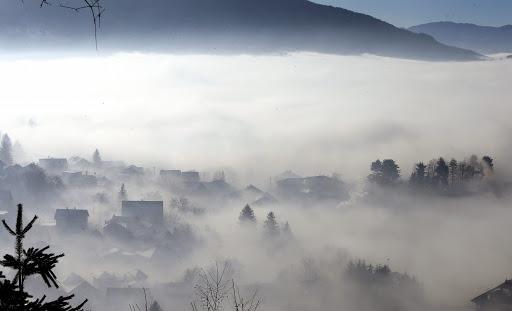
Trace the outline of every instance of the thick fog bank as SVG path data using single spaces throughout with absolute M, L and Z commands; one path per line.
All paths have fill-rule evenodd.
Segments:
M 290 168 L 304 174 L 330 173 L 335 171 L 351 177 L 367 172 L 369 162 L 376 157 L 393 158 L 407 171 L 417 159 L 427 159 L 440 155 L 461 158 L 471 153 L 492 154 L 498 159 L 509 155 L 510 111 L 507 101 L 512 94 L 509 84 L 512 62 L 507 60 L 464 63 L 430 63 L 371 57 L 346 57 L 312 54 L 298 54 L 287 56 L 186 56 L 131 54 L 120 54 L 108 57 L 8 60 L 0 61 L 0 93 L 2 130 L 11 133 L 37 156 L 67 156 L 73 154 L 88 154 L 92 148 L 99 147 L 107 158 L 120 158 L 149 166 L 183 167 L 199 169 L 212 167 L 229 166 L 242 170 L 245 177 L 265 180 L 273 172 Z
M 372 57 L 345 57 L 305 53 L 283 56 L 187 56 L 144 54 L 36 59 L 0 58 L 0 129 L 20 145 L 2 135 L 2 157 L 9 158 L 0 172 L 4 198 L 11 224 L 15 200 L 24 202 L 27 220 L 35 213 L 40 217 L 25 241 L 27 246 L 51 246 L 52 251 L 65 253 L 56 270 L 63 291 L 90 299 L 90 308 L 100 311 L 129 309 L 120 293 L 141 297 L 134 289 L 148 288 L 165 310 L 189 309 L 200 268 L 229 260 L 235 280 L 244 289 L 259 287 L 265 310 L 449 310 L 453 307 L 472 307 L 468 300 L 511 277 L 510 210 L 510 111 L 512 61 L 503 60 L 467 63 L 430 63 Z M 0 234 L 2 255 L 12 249 L 13 239 L 3 230 Z M 33 278 L 26 285 L 36 296 L 48 291 Z M 424 161 L 422 174 L 417 164 L 414 177 L 407 181 L 415 162 Z M 448 164 L 440 156 L 459 159 Z M 394 160 L 401 166 L 401 181 L 395 164 Z M 120 305 L 110 304 L 116 296 Z M 288 169 L 309 178 L 300 178 Z M 37 165 L 27 163 L 42 158 Z

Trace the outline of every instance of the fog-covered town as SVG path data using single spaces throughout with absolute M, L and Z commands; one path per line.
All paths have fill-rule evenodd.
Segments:
M 512 0 L 150 0 L 2 0 L 0 10 L 0 311 L 512 311 L 512 205 L 511 81 L 512 71 Z
M 368 175 L 360 181 L 344 181 L 338 174 L 311 176 L 302 176 L 290 170 L 269 177 L 266 184 L 240 184 L 235 171 L 200 171 L 192 169 L 144 167 L 126 163 L 119 159 L 104 159 L 99 149 L 83 156 L 41 158 L 31 163 L 20 142 L 12 143 L 10 136 L 4 133 L 0 150 L 0 191 L 2 215 L 8 224 L 16 223 L 19 211 L 18 202 L 23 202 L 23 218 L 39 217 L 24 242 L 36 247 L 50 246 L 53 251 L 65 253 L 56 272 L 59 286 L 50 288 L 35 277 L 27 278 L 25 287 L 32 295 L 54 297 L 74 295 L 71 301 L 77 304 L 87 300 L 85 307 L 95 310 L 120 310 L 149 305 L 155 310 L 184 309 L 203 303 L 200 289 L 206 278 L 221 278 L 222 286 L 232 286 L 254 300 L 264 297 L 267 308 L 307 308 L 308 304 L 336 305 L 343 303 L 352 308 L 372 310 L 378 306 L 387 310 L 428 309 L 433 307 L 423 280 L 410 270 L 400 266 L 405 256 L 395 252 L 413 241 L 397 242 L 398 249 L 366 249 L 350 250 L 343 232 L 356 230 L 369 235 L 367 224 L 349 224 L 371 210 L 393 220 L 384 226 L 405 226 L 405 221 L 423 226 L 422 213 L 460 214 L 461 220 L 470 222 L 476 202 L 486 202 L 485 210 L 491 211 L 509 201 L 512 183 L 501 177 L 492 157 L 471 155 L 460 160 L 439 158 L 414 164 L 409 176 L 403 176 L 398 163 L 391 159 L 377 160 L 368 164 Z M 310 232 L 332 224 L 312 213 L 322 214 L 336 224 L 326 240 Z M 0 235 L 3 248 L 13 244 L 7 231 Z M 375 291 L 373 299 L 363 299 L 369 290 Z M 476 293 L 477 287 L 466 293 Z M 465 233 L 461 240 L 470 239 Z

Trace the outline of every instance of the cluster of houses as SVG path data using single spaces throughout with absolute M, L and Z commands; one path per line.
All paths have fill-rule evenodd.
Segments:
M 319 202 L 333 204 L 338 204 L 349 199 L 349 193 L 346 185 L 336 176 L 327 176 L 323 175 L 304 177 L 288 171 L 274 177 L 266 191 L 251 184 L 240 190 L 229 184 L 222 173 L 207 182 L 204 175 L 196 171 L 168 170 L 163 169 L 153 175 L 157 177 L 157 185 L 165 189 L 172 189 L 173 193 L 182 196 L 207 198 L 207 200 L 218 199 L 247 203 L 253 206 L 270 206 L 282 203 L 290 203 L 302 205 L 312 205 Z M 173 235 L 167 228 L 165 217 L 163 200 L 120 200 L 120 213 L 115 214 L 102 225 L 101 232 L 89 225 L 90 211 L 85 209 L 65 208 L 54 210 L 55 231 L 66 234 L 77 234 L 96 231 L 102 236 L 116 241 L 130 243 L 141 241 L 141 245 L 154 244 L 153 257 L 171 250 L 162 241 L 173 239 Z M 133 276 L 124 278 L 122 282 L 114 282 L 115 277 L 108 274 L 101 275 L 91 284 L 78 277 L 79 281 L 74 286 L 74 293 L 82 292 L 84 297 L 101 296 L 113 305 L 117 301 L 139 300 L 142 296 L 141 291 L 145 284 L 147 277 L 141 270 Z M 65 158 L 47 158 L 39 160 L 39 165 L 47 174 L 59 176 L 67 187 L 76 189 L 100 187 L 108 184 L 107 177 L 98 177 L 94 171 L 93 164 L 83 159 L 73 159 L 71 164 Z M 502 284 L 474 298 L 472 302 L 481 310 L 512 310 L 512 280 L 508 280 Z M 148 172 L 142 167 L 126 166 L 119 162 L 105 162 L 101 164 L 103 172 L 116 172 L 114 179 L 139 178 Z M 12 191 L 0 188 L 0 208 L 3 218 L 11 218 L 15 213 L 14 208 L 15 204 Z M 121 255 L 113 252 L 112 257 Z M 71 276 L 67 283 L 73 283 Z M 98 288 L 103 288 L 101 295 Z M 152 295 L 149 290 L 145 295 Z
M 114 215 L 111 220 L 108 221 L 104 229 L 105 231 L 114 230 L 112 226 L 124 224 L 143 223 L 148 223 L 152 225 L 164 225 L 164 218 L 163 201 L 121 201 L 121 215 L 119 216 Z M 82 209 L 67 209 L 57 209 L 54 216 L 56 227 L 60 232 L 73 233 L 79 233 L 88 230 L 88 222 L 89 214 L 88 210 Z

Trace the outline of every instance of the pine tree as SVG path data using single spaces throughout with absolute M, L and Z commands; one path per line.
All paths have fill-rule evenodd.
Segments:
M 445 158 L 440 157 L 436 164 L 435 171 L 435 176 L 438 183 L 440 183 L 444 185 L 448 185 L 449 168 L 444 159 Z
M 480 177 L 481 177 L 482 173 L 483 175 L 481 163 L 478 161 L 478 157 L 475 155 L 471 155 L 469 159 L 469 164 L 467 170 L 467 175 L 469 179 L 472 179 Z
M 240 214 L 239 219 L 240 223 L 244 224 L 247 223 L 255 224 L 257 221 L 252 208 L 251 208 L 248 203 L 242 210 Z
M 96 149 L 93 154 L 93 162 L 97 168 L 98 167 L 101 166 L 102 162 L 102 159 L 100 153 L 98 149 Z
M 387 159 L 382 162 L 382 173 L 385 185 L 386 184 L 392 184 L 396 182 L 400 177 L 400 169 L 398 165 L 396 164 L 394 160 L 390 159 Z
M 458 168 L 458 174 L 459 182 L 462 183 L 464 182 L 467 177 L 466 175 L 467 167 L 468 166 L 466 161 L 464 160 L 460 162 L 459 161 Z
M 457 180 L 458 168 L 458 164 L 456 160 L 454 159 L 452 159 L 449 163 L 449 170 L 450 182 L 452 186 L 455 185 L 455 184 Z
M 411 176 L 410 181 L 411 184 L 420 187 L 425 185 L 427 177 L 426 172 L 427 166 L 422 162 L 420 162 L 415 165 L 414 171 Z
M 4 134 L 1 141 L 0 152 L 0 159 L 3 163 L 7 165 L 11 165 L 13 164 L 12 145 L 11 141 L 8 135 Z
M 387 159 L 382 161 L 377 160 L 371 164 L 371 173 L 368 177 L 369 181 L 374 182 L 380 185 L 391 185 L 395 184 L 395 182 L 399 180 L 400 176 L 400 171 L 399 166 L 391 159 Z
M 120 190 L 118 194 L 119 201 L 126 201 L 128 198 L 127 192 L 125 186 L 125 185 L 126 184 L 122 183 Z
M 275 216 L 273 212 L 269 212 L 266 219 L 264 223 L 264 227 L 266 234 L 267 234 L 271 236 L 275 236 L 279 234 L 279 227 Z
M 482 159 L 483 164 L 487 167 L 486 168 L 492 171 L 494 170 L 494 166 L 493 159 L 489 156 L 484 156 Z
M 371 168 L 370 166 L 371 173 L 368 177 L 368 180 L 372 182 L 379 183 L 382 179 L 382 163 L 378 158 L 377 160 L 371 163 Z
M 19 203 L 18 208 L 16 224 L 13 230 L 4 219 L 2 222 L 6 230 L 16 239 L 15 248 L 15 255 L 6 254 L 0 262 L 1 266 L 14 270 L 16 272 L 13 281 L 7 280 L 1 271 L 0 274 L 0 310 L 13 311 L 81 311 L 87 300 L 86 300 L 76 307 L 72 307 L 69 302 L 75 295 L 61 296 L 55 300 L 46 302 L 46 295 L 38 299 L 34 299 L 24 290 L 24 283 L 26 279 L 31 276 L 39 275 L 49 288 L 54 286 L 58 289 L 57 277 L 53 271 L 59 259 L 65 255 L 63 254 L 56 255 L 52 253 L 47 253 L 49 245 L 41 249 L 35 248 L 23 249 L 23 241 L 26 235 L 30 230 L 37 219 L 36 215 L 25 227 L 23 223 L 23 206 Z
M 286 222 L 283 227 L 282 229 L 282 233 L 283 235 L 286 239 L 290 239 L 293 238 L 293 233 L 289 224 L 289 222 Z

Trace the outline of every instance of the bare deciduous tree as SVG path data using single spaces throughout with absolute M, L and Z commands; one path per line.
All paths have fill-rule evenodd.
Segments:
M 256 289 L 250 296 L 243 296 L 235 283 L 234 279 L 227 280 L 227 275 L 231 272 L 229 264 L 227 262 L 223 264 L 222 269 L 217 262 L 213 268 L 212 268 L 207 271 L 203 270 L 199 275 L 199 280 L 195 287 L 195 293 L 200 304 L 200 308 L 205 311 L 221 311 L 230 291 L 231 291 L 232 307 L 234 311 L 257 311 L 261 303 L 261 300 Z M 198 307 L 196 303 L 192 301 L 191 305 L 192 311 L 198 311 Z
M 92 22 L 94 27 L 94 36 L 96 49 L 98 49 L 98 31 L 101 26 L 101 18 L 105 10 L 102 4 L 102 0 L 75 0 L 76 5 L 72 5 L 67 3 L 59 2 L 59 7 L 72 10 L 78 13 L 79 12 L 84 10 L 89 12 L 91 17 Z M 52 6 L 52 2 L 49 2 L 49 0 L 40 0 L 40 7 L 47 6 Z
M 251 296 L 245 297 L 241 294 L 239 288 L 235 284 L 234 280 L 232 280 L 232 296 L 234 311 L 256 311 L 261 303 L 261 299 L 258 295 L 258 291 L 256 289 Z
M 199 280 L 195 287 L 195 293 L 199 301 L 202 310 L 207 311 L 221 311 L 223 302 L 227 297 L 229 281 L 226 280 L 226 274 L 230 268 L 227 262 L 223 264 L 222 268 L 218 266 L 220 264 L 216 262 L 215 267 L 208 270 L 202 270 L 199 275 Z M 197 311 L 197 307 L 194 301 L 191 308 L 195 311 Z

